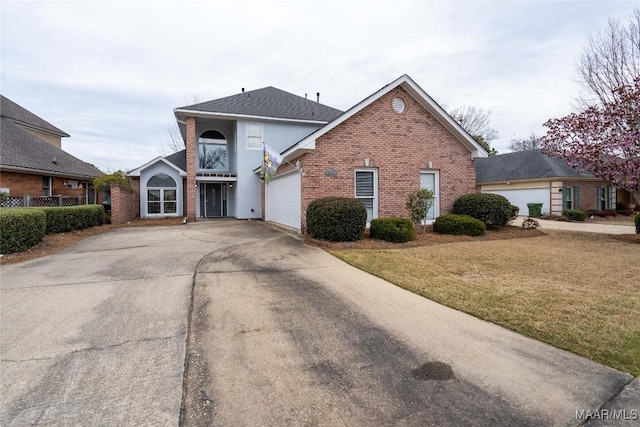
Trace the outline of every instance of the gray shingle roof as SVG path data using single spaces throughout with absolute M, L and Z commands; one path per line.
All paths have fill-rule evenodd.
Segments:
M 8 118 L 2 117 L 0 124 L 0 167 L 9 169 L 39 172 L 46 175 L 56 175 L 74 178 L 85 178 L 90 179 L 103 174 L 100 170 L 39 138 Z
M 165 156 L 165 159 L 176 166 L 184 171 L 186 171 L 187 170 L 186 165 L 186 149 L 185 149 L 172 154 L 167 156 Z
M 491 156 L 487 158 L 479 158 L 475 159 L 476 169 L 476 182 L 481 183 L 511 181 L 563 177 L 568 177 L 593 178 L 593 175 L 589 173 L 579 173 L 579 171 L 570 167 L 563 160 L 551 157 L 542 153 L 538 149 Z
M 177 108 L 181 110 L 186 110 L 206 112 L 268 117 L 301 120 L 321 121 L 328 122 L 341 115 L 342 111 L 270 86 L 265 88 L 249 91 L 226 97 Z
M 4 96 L 0 95 L 0 116 L 8 118 L 20 123 L 27 125 L 64 137 L 69 137 L 67 133 L 27 110 Z

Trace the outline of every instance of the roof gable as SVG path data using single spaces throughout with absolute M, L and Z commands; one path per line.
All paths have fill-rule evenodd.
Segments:
M 0 117 L 8 118 L 15 122 L 25 126 L 33 128 L 62 137 L 67 137 L 70 135 L 48 122 L 0 94 Z
M 407 75 L 405 74 L 382 88 L 363 100 L 334 120 L 303 139 L 282 153 L 284 157 L 290 160 L 314 149 L 317 138 L 327 133 L 391 91 L 400 86 L 424 108 L 457 139 L 468 149 L 473 157 L 486 157 L 488 154 L 453 118 Z
M 165 164 L 179 172 L 180 176 L 186 176 L 186 150 L 182 150 L 165 157 L 159 156 L 143 165 L 136 168 L 128 172 L 128 175 L 133 176 L 140 176 L 141 172 L 145 169 L 155 164 L 160 163 L 165 163 Z
M 508 153 L 489 157 L 476 160 L 476 179 L 477 183 L 499 182 L 538 179 L 567 177 L 572 178 L 595 178 L 592 174 L 580 171 L 570 167 L 567 163 L 560 159 L 543 154 L 539 149 Z
M 28 172 L 35 172 L 44 174 L 91 179 L 103 173 L 94 166 L 75 157 L 59 148 L 52 145 L 34 135 L 8 118 L 2 117 L 1 122 L 0 166 L 5 169 Z
M 325 123 L 330 121 L 341 115 L 342 111 L 270 86 L 268 87 L 191 105 L 180 107 L 174 110 L 177 116 L 199 113 L 213 115 L 243 116 L 306 121 Z

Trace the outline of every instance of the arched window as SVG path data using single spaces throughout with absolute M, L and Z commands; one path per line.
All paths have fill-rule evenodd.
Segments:
M 177 214 L 177 188 L 176 181 L 168 175 L 164 174 L 159 174 L 150 178 L 147 184 L 147 214 L 152 215 L 168 215 Z
M 198 164 L 200 169 L 223 171 L 228 171 L 227 160 L 227 141 L 222 133 L 215 131 L 205 131 L 200 137 L 198 141 Z

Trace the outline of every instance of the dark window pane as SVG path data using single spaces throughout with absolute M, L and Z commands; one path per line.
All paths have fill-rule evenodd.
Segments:
M 161 213 L 160 207 L 160 203 L 158 202 L 149 202 L 148 205 L 148 213 L 151 214 L 157 214 Z

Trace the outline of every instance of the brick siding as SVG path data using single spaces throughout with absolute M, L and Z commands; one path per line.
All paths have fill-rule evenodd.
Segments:
M 140 184 L 139 180 L 132 180 L 132 188 L 129 190 L 124 188 L 117 184 L 111 184 L 111 222 L 114 224 L 121 224 L 139 216 L 140 212 Z
M 475 167 L 469 151 L 443 126 L 402 88 L 397 87 L 318 139 L 314 151 L 299 158 L 304 171 L 301 190 L 302 202 L 302 231 L 305 231 L 305 214 L 307 206 L 312 200 L 328 196 L 355 197 L 355 168 L 365 168 L 365 159 L 369 159 L 369 166 L 378 171 L 378 217 L 398 216 L 408 218 L 409 214 L 405 207 L 407 194 L 420 188 L 420 170 L 435 170 L 439 171 L 440 215 L 449 212 L 455 199 L 461 195 L 476 192 Z M 392 109 L 392 101 L 397 96 L 405 102 L 405 110 L 399 114 Z M 338 173 L 335 177 L 325 176 L 325 172 L 330 167 Z M 287 165 L 277 171 L 282 173 L 291 168 Z
M 9 188 L 11 197 L 22 197 L 26 195 L 33 197 L 38 197 L 43 196 L 43 175 L 39 175 L 13 172 L 2 172 L 0 175 L 0 188 Z M 64 184 L 69 180 L 63 177 L 52 177 L 51 184 L 52 184 L 51 195 L 58 195 L 75 197 L 84 195 L 84 189 L 79 188 L 73 189 Z M 90 180 L 84 182 L 90 182 Z
M 193 117 L 186 117 L 186 168 L 187 166 L 186 189 L 185 193 L 186 195 L 184 210 L 189 222 L 192 222 L 196 220 L 196 204 L 197 200 L 196 183 L 196 156 L 197 152 L 196 141 L 196 119 Z

